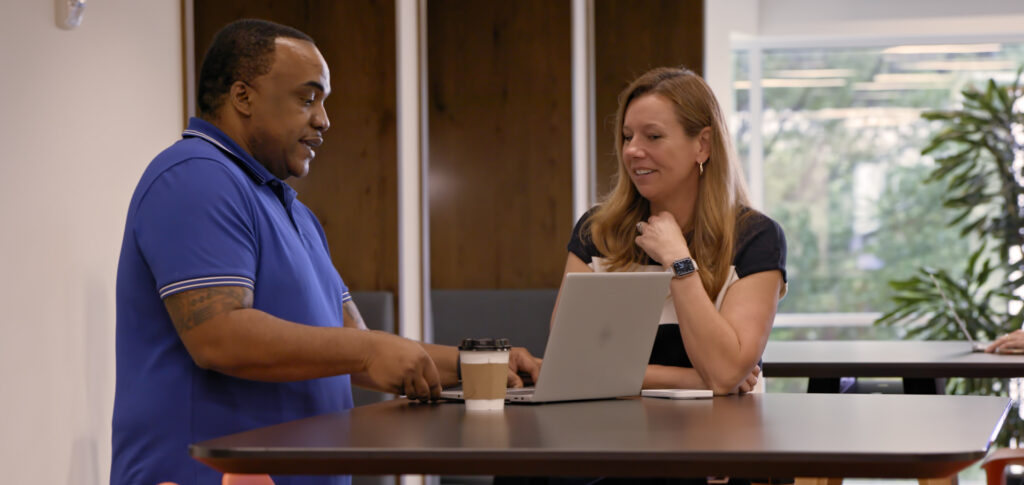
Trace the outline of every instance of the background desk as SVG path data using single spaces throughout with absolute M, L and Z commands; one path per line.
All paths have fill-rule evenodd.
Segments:
M 1003 355 L 971 352 L 968 342 L 946 341 L 770 341 L 765 350 L 762 369 L 765 377 L 810 377 L 808 392 L 838 392 L 840 377 L 900 377 L 904 379 L 904 392 L 911 394 L 941 394 L 944 386 L 935 379 L 951 377 L 1024 377 L 1024 355 Z
M 686 401 L 643 398 L 540 405 L 507 406 L 503 413 L 468 414 L 460 403 L 417 404 L 396 400 L 232 435 L 191 445 L 191 456 L 222 472 L 296 474 L 450 474 L 580 476 L 819 476 L 909 478 L 944 478 L 952 475 L 985 456 L 992 438 L 1001 426 L 1009 406 L 1007 398 L 974 396 L 846 395 L 813 394 L 761 394 Z

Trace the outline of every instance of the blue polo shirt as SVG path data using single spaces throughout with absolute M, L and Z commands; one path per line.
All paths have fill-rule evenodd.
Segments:
M 157 156 L 142 175 L 129 207 L 118 268 L 116 295 L 116 386 L 113 420 L 111 484 L 151 485 L 168 480 L 183 485 L 220 483 L 220 474 L 188 457 L 188 444 L 215 437 L 352 407 L 349 375 L 285 383 L 256 382 L 232 377 L 196 367 L 178 336 L 162 301 L 165 297 L 191 289 L 221 286 L 242 286 L 254 291 L 253 307 L 288 321 L 317 326 L 338 327 L 343 323 L 342 304 L 349 299 L 348 290 L 332 264 L 322 228 L 310 210 L 296 199 L 296 192 L 272 174 L 216 126 L 193 117 L 182 139 Z M 273 477 L 278 485 L 348 483 L 348 477 Z

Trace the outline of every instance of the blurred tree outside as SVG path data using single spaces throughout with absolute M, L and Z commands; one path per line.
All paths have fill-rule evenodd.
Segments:
M 753 132 L 749 90 L 752 83 L 761 83 L 763 104 L 760 111 L 763 180 L 750 180 L 764 188 L 764 211 L 781 224 L 787 235 L 789 292 L 780 305 L 779 314 L 821 313 L 822 325 L 790 327 L 775 325 L 771 340 L 895 339 L 906 336 L 905 328 L 865 325 L 837 326 L 828 322 L 828 314 L 853 312 L 879 315 L 892 307 L 889 281 L 905 278 L 921 266 L 959 273 L 966 258 L 982 244 L 973 236 L 961 236 L 959 229 L 949 225 L 950 213 L 942 208 L 945 185 L 923 183 L 936 166 L 934 159 L 920 154 L 941 127 L 920 117 L 926 111 L 955 109 L 963 105 L 962 89 L 971 84 L 982 84 L 990 79 L 1009 83 L 1024 60 L 1024 43 L 950 45 L 944 53 L 940 47 L 916 46 L 825 48 L 779 48 L 733 51 L 735 110 L 730 124 L 738 153 L 749 175 Z M 770 379 L 769 391 L 804 392 L 807 379 Z M 761 75 L 752 80 L 749 57 L 753 51 L 760 54 Z
M 963 52 L 917 52 L 905 47 L 768 49 L 761 51 L 763 106 L 762 119 L 764 210 L 785 228 L 788 245 L 787 270 L 790 282 L 789 294 L 780 304 L 779 313 L 882 312 L 888 308 L 891 294 L 887 281 L 905 277 L 918 267 L 959 268 L 978 242 L 947 226 L 949 215 L 941 210 L 944 187 L 940 184 L 922 184 L 935 165 L 931 158 L 920 154 L 938 128 L 920 117 L 924 111 L 954 108 L 962 103 L 960 91 L 969 83 L 1015 75 L 1017 66 L 1024 63 L 1024 44 L 996 44 Z M 737 148 L 748 165 L 751 128 L 749 97 L 749 51 L 736 51 L 733 62 L 737 113 L 732 125 Z

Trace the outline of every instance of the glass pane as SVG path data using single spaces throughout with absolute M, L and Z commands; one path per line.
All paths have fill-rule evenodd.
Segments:
M 888 280 L 905 278 L 922 265 L 958 271 L 972 244 L 946 225 L 952 214 L 940 207 L 944 185 L 923 183 L 934 162 L 919 153 L 938 127 L 919 118 L 922 111 L 955 107 L 966 84 L 986 82 L 990 78 L 1009 83 L 1024 62 L 1024 44 L 994 44 L 931 46 L 893 46 L 889 48 L 824 48 L 770 49 L 763 51 L 763 126 L 765 211 L 785 228 L 788 244 L 789 295 L 780 303 L 780 313 L 821 312 L 881 312 L 890 307 Z M 750 145 L 742 120 L 750 119 L 750 107 L 741 101 L 752 81 L 736 76 L 737 147 Z M 745 77 L 747 64 L 737 52 L 734 68 Z

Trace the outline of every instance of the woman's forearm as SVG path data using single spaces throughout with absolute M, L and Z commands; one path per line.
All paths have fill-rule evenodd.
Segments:
M 692 368 L 658 365 L 648 365 L 645 374 L 643 385 L 643 389 L 709 389 L 709 387 L 703 380 L 697 372 Z
M 717 394 L 727 394 L 735 391 L 749 375 L 760 358 L 769 335 L 777 304 L 781 275 L 771 272 L 765 272 L 746 277 L 730 286 L 729 295 L 721 311 L 715 307 L 698 278 L 690 277 L 674 280 L 671 284 L 671 292 L 682 338 L 687 353 L 695 369 L 705 383 Z

